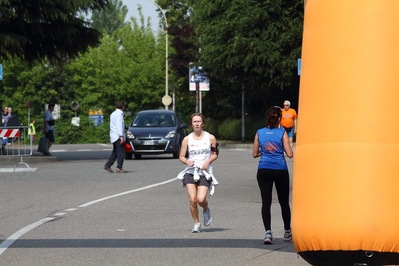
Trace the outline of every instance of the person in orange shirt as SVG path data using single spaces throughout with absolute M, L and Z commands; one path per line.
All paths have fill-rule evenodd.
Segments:
M 288 135 L 291 146 L 292 148 L 294 133 L 296 133 L 297 121 L 297 115 L 296 111 L 292 108 L 290 108 L 290 101 L 286 100 L 285 99 L 284 104 L 282 111 L 281 125 L 286 131 Z

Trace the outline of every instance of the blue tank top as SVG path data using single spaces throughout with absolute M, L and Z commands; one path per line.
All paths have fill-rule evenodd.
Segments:
M 258 165 L 258 169 L 288 170 L 284 155 L 284 149 L 282 139 L 283 135 L 285 131 L 284 128 L 275 128 L 271 129 L 266 127 L 262 128 L 257 131 L 260 150 L 261 154 L 261 158 Z

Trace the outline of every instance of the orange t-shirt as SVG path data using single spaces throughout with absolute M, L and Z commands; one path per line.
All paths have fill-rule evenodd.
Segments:
M 297 118 L 297 114 L 295 110 L 291 108 L 287 109 L 289 110 L 282 109 L 281 125 L 284 127 L 289 128 L 294 127 L 294 122 Z

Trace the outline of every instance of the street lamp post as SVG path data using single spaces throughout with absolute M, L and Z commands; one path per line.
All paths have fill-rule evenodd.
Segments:
M 168 25 L 166 16 L 163 10 L 154 0 L 149 0 L 154 3 L 153 4 L 157 6 L 161 12 L 164 18 L 165 24 L 165 95 L 162 100 L 165 106 L 165 109 L 168 110 L 168 106 L 170 103 L 170 97 L 168 94 L 168 35 L 167 28 L 168 30 Z

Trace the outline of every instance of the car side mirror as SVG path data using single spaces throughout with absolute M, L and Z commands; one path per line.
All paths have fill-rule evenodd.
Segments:
M 188 126 L 186 126 L 188 125 L 183 123 L 179 126 L 183 129 L 187 129 Z

